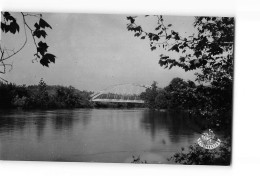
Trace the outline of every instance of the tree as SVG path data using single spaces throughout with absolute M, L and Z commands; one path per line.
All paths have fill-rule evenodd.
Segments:
M 72 107 L 79 107 L 81 102 L 81 98 L 83 98 L 83 97 L 79 95 L 79 94 L 74 87 L 70 86 L 68 88 L 66 87 L 60 87 L 57 89 L 57 93 L 56 100 L 58 103 L 62 105 L 62 109 L 64 107 L 74 108 Z
M 151 84 L 151 88 L 147 88 L 145 92 L 141 93 L 140 98 L 141 96 L 141 100 L 142 98 L 150 109 L 155 109 L 156 107 L 155 102 L 157 94 L 158 96 L 158 91 L 157 82 L 154 81 L 152 85 Z
M 196 87 L 195 83 L 194 82 L 189 80 L 187 82 L 182 79 L 177 77 L 178 78 L 173 78 L 168 86 L 167 85 L 164 89 L 169 95 L 169 103 L 168 108 L 171 109 L 190 109 L 197 105 L 198 106 L 196 103 L 197 97 L 195 93 Z
M 167 109 L 168 107 L 169 97 L 170 97 L 168 92 L 163 89 L 161 90 L 159 90 L 157 96 L 155 98 L 155 108 L 158 109 Z
M 186 71 L 197 70 L 196 77 L 196 81 L 204 83 L 209 82 L 211 86 L 200 86 L 196 87 L 192 82 L 188 82 L 189 86 L 184 87 L 171 92 L 171 97 L 169 104 L 169 108 L 176 108 L 180 107 L 186 109 L 188 108 L 193 115 L 207 118 L 209 123 L 215 126 L 217 125 L 222 128 L 231 129 L 232 110 L 233 80 L 234 52 L 234 18 L 228 17 L 195 17 L 193 26 L 198 31 L 189 37 L 181 36 L 178 32 L 174 30 L 172 24 L 166 24 L 163 15 L 157 15 L 151 16 L 147 15 L 143 18 L 155 18 L 156 22 L 156 27 L 150 31 L 144 29 L 143 25 L 138 24 L 138 19 L 142 17 L 127 16 L 127 20 L 130 22 L 127 25 L 127 29 L 135 33 L 134 36 L 144 40 L 145 39 L 149 40 L 151 51 L 160 50 L 162 53 L 159 58 L 159 65 L 171 69 L 175 66 L 178 66 Z M 171 84 L 165 90 L 169 91 L 174 88 Z M 174 81 L 181 83 L 180 79 Z
M 168 91 L 173 91 L 173 90 L 186 88 L 188 85 L 189 84 L 182 79 L 177 77 L 178 78 L 173 78 L 170 83 L 165 89 Z
M 18 49 L 14 49 L 6 48 L 6 46 L 2 43 L 1 42 L 0 49 L 0 63 L 1 61 L 0 68 L 1 68 L 0 73 L 5 75 L 6 71 L 6 67 L 10 67 L 12 70 L 12 65 L 11 63 L 7 63 L 7 60 L 11 58 L 20 52 L 26 45 L 28 41 L 28 35 L 27 33 L 29 32 L 31 37 L 32 37 L 36 50 L 34 56 L 35 57 L 34 61 L 40 61 L 40 64 L 44 66 L 48 67 L 51 62 L 55 63 L 55 60 L 56 56 L 52 54 L 47 52 L 48 47 L 49 47 L 45 41 L 43 40 L 45 39 L 47 35 L 46 30 L 47 28 L 52 29 L 52 27 L 42 18 L 42 14 L 24 13 L 23 12 L 19 13 L 13 13 L 15 14 L 22 18 L 22 23 L 20 24 L 17 23 L 17 20 L 11 13 L 7 12 L 1 12 L 2 21 L 1 22 L 1 29 L 4 34 L 10 33 L 14 35 L 20 32 L 21 27 L 22 28 L 24 29 L 24 33 L 25 39 L 23 43 Z M 28 22 L 28 18 L 33 18 L 35 22 L 33 27 Z M 7 82 L 7 81 L 0 77 L 0 79 L 1 79 Z
M 38 85 L 38 90 L 37 99 L 38 101 L 36 102 L 39 102 L 39 106 L 42 108 L 46 108 L 49 100 L 49 96 L 47 90 L 47 86 L 43 79 L 42 77 Z
M 153 31 L 145 31 L 142 26 L 136 23 L 136 22 L 139 17 L 128 16 L 127 19 L 129 22 L 127 25 L 127 30 L 135 32 L 134 37 L 140 37 L 140 39 L 148 39 L 150 42 L 150 47 L 152 51 L 161 48 L 167 51 L 168 54 L 161 54 L 159 60 L 159 65 L 170 69 L 174 66 L 180 67 L 187 71 L 198 69 L 202 72 L 196 73 L 197 77 L 196 81 L 205 82 L 222 82 L 223 80 L 233 82 L 234 48 L 234 18 L 228 17 L 195 17 L 194 26 L 197 30 L 197 34 L 187 37 L 180 36 L 178 32 L 174 30 L 172 24 L 165 24 L 163 15 L 156 15 L 152 16 L 146 15 L 145 18 L 152 17 L 156 18 L 157 25 Z M 178 53 L 178 57 L 171 57 L 171 52 Z

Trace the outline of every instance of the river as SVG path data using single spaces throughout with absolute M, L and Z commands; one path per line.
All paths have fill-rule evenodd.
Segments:
M 157 111 L 153 111 L 146 109 L 76 109 L 72 110 L 34 110 L 30 111 L 18 110 L 0 111 L 0 160 L 7 160 L 46 161 L 67 161 L 90 162 L 132 162 L 133 156 L 138 157 L 151 163 L 167 163 L 167 157 L 169 157 L 175 152 L 180 151 L 181 147 L 186 147 L 195 142 L 201 135 L 195 131 L 200 130 L 196 122 L 192 120 L 184 113 Z

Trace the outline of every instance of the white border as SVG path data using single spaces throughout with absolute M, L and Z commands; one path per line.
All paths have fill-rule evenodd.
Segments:
M 260 114 L 259 110 L 260 90 L 260 59 L 258 54 L 260 37 L 260 6 L 257 0 L 236 1 L 234 0 L 216 0 L 212 1 L 208 0 L 148 0 L 146 1 L 138 0 L 56 0 L 2 0 L 0 3 L 0 10 L 19 11 L 63 12 L 89 13 L 138 14 L 157 14 L 180 15 L 207 15 L 236 16 L 236 44 L 235 67 L 235 104 L 234 111 L 233 158 L 232 167 L 226 167 L 193 166 L 151 165 L 110 164 L 76 163 L 38 162 L 16 162 L 0 161 L 0 175 L 20 175 L 24 176 L 33 175 L 47 176 L 52 175 L 74 176 L 83 175 L 118 175 L 122 176 L 143 175 L 159 175 L 163 176 L 170 175 L 202 175 L 213 176 L 236 175 L 259 175 L 260 158 L 259 149 L 260 143 L 259 136 Z

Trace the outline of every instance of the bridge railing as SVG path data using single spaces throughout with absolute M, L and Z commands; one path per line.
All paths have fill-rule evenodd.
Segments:
M 134 102 L 143 103 L 143 101 L 140 97 L 140 94 L 150 87 L 148 86 L 137 84 L 117 84 L 119 85 L 112 86 L 92 95 L 92 101 L 109 102 Z

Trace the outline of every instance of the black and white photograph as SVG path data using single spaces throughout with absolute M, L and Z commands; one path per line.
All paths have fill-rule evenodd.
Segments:
M 0 160 L 23 161 L 49 161 L 148 164 L 209 165 L 220 165 L 229 166 L 232 161 L 232 135 L 233 105 L 235 18 L 231 16 L 198 16 L 111 14 L 77 13 L 54 13 L 1 11 L 0 78 Z

